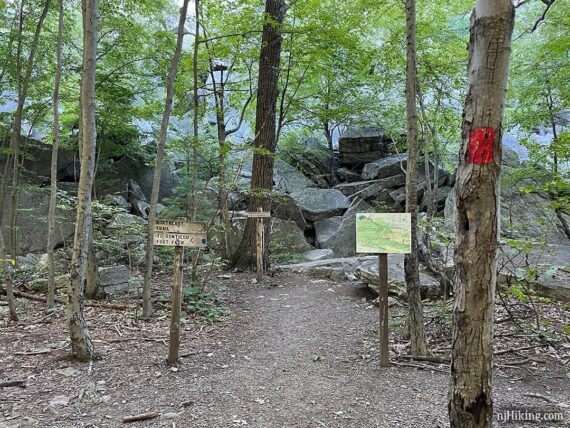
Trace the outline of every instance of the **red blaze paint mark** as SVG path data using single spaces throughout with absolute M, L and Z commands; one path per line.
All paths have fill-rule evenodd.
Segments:
M 495 137 L 495 128 L 477 128 L 471 133 L 468 149 L 468 162 L 472 164 L 489 164 L 493 162 L 494 156 L 493 148 Z

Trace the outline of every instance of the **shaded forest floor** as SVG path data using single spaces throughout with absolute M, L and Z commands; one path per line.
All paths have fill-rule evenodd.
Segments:
M 388 369 L 378 368 L 376 331 L 378 312 L 368 291 L 349 282 L 338 283 L 282 272 L 257 285 L 250 274 L 223 274 L 215 280 L 223 286 L 224 314 L 221 322 L 210 324 L 201 319 L 189 317 L 183 326 L 180 364 L 172 368 L 165 364 L 169 323 L 167 306 L 159 307 L 156 318 L 149 322 L 137 321 L 133 310 L 120 311 L 93 307 L 85 308 L 92 338 L 101 358 L 89 365 L 68 360 L 69 347 L 63 312 L 45 317 L 42 303 L 20 299 L 21 322 L 15 325 L 7 323 L 6 306 L 0 306 L 0 381 L 19 379 L 26 380 L 26 388 L 0 388 L 0 427 L 121 427 L 123 417 L 148 412 L 161 413 L 155 419 L 130 424 L 142 427 L 398 427 L 431 428 L 448 426 L 447 411 L 448 366 L 451 306 L 437 302 L 425 308 L 431 348 L 439 351 L 442 363 L 411 361 L 401 356 L 407 353 L 404 304 L 396 303 L 391 308 L 391 355 L 394 365 Z M 509 426 L 566 426 L 570 418 L 569 357 L 570 345 L 567 337 L 547 337 L 525 332 L 505 319 L 504 309 L 498 308 L 495 381 L 495 413 L 515 408 L 533 411 L 565 412 L 565 423 L 513 424 Z M 539 309 L 551 320 L 552 332 L 569 323 L 568 312 L 562 304 L 551 303 Z M 159 284 L 164 294 L 168 293 L 168 277 Z

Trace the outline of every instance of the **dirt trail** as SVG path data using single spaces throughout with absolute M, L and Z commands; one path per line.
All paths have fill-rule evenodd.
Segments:
M 210 326 L 187 323 L 182 339 L 182 353 L 189 354 L 174 370 L 164 364 L 165 344 L 160 338 L 167 336 L 168 318 L 129 328 L 122 313 L 107 313 L 106 318 L 91 308 L 87 315 L 94 322 L 92 335 L 104 357 L 90 367 L 67 361 L 65 349 L 35 356 L 13 356 L 14 352 L 46 346 L 66 339 L 62 315 L 51 324 L 39 324 L 33 328 L 5 327 L 0 331 L 7 346 L 0 354 L 0 378 L 28 378 L 28 388 L 0 391 L 0 427 L 117 427 L 123 416 L 155 411 L 161 413 L 160 418 L 131 424 L 142 427 L 398 427 L 430 428 L 447 426 L 446 404 L 448 373 L 403 367 L 379 369 L 375 333 L 378 312 L 365 298 L 365 293 L 350 283 L 336 283 L 289 274 L 267 279 L 261 284 L 251 284 L 252 275 L 240 274 L 223 281 L 228 291 L 229 314 L 223 323 Z M 549 385 L 541 378 L 530 378 L 521 372 L 519 377 L 496 376 L 496 407 L 529 404 L 528 393 L 547 394 L 555 401 L 569 400 L 564 379 Z M 69 400 L 67 404 L 52 403 L 57 395 Z M 392 312 L 396 319 L 405 310 L 399 307 Z M 134 340 L 141 336 L 147 337 L 145 341 Z

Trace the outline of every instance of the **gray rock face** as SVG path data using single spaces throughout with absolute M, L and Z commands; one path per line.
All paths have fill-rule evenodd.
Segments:
M 293 197 L 301 210 L 305 219 L 309 221 L 316 221 L 342 214 L 350 205 L 349 199 L 339 191 L 334 189 L 316 189 L 308 188 L 300 193 L 294 195 Z
M 20 190 L 19 204 L 19 208 L 17 220 L 17 248 L 18 254 L 24 254 L 41 251 L 45 251 L 47 243 L 48 226 L 47 222 L 49 205 L 49 200 L 50 192 L 49 188 L 41 188 L 22 186 Z M 62 209 L 58 208 L 56 211 L 55 232 L 55 245 L 59 246 L 65 242 L 72 239 L 74 233 L 75 209 Z M 8 246 L 9 230 L 8 214 L 10 209 L 10 198 L 6 198 L 4 205 L 3 222 L 4 226 L 2 231 L 6 246 Z
M 402 174 L 407 165 L 407 155 L 392 155 L 364 165 L 362 173 L 362 180 L 371 180 L 389 177 Z
M 337 231 L 332 247 L 334 253 L 336 257 L 346 257 L 356 255 L 356 214 L 366 212 L 374 212 L 373 208 L 363 200 L 357 198 L 351 205 L 343 217 L 340 225 Z
M 308 251 L 301 254 L 301 256 L 305 259 L 309 261 L 314 261 L 327 259 L 333 257 L 333 251 L 329 249 L 316 249 L 314 250 Z
M 378 183 L 378 180 L 373 180 L 371 181 L 361 181 L 345 183 L 341 183 L 333 188 L 340 191 L 346 196 L 350 196 L 358 192 L 360 192 L 372 186 L 373 185 Z
M 555 245 L 570 246 L 570 241 L 564 232 L 564 227 L 557 216 L 549 198 L 539 193 L 523 193 L 517 189 L 521 186 L 501 187 L 501 236 L 518 239 L 545 239 L 548 244 Z M 447 196 L 445 207 L 445 217 L 448 223 L 452 225 L 454 221 L 455 197 L 455 188 Z
M 303 231 L 297 227 L 294 221 L 288 220 L 272 219 L 270 230 L 270 251 L 275 254 L 290 253 L 300 253 L 312 250 L 313 248 L 306 240 Z
M 360 181 L 361 177 L 360 173 L 356 172 L 344 167 L 337 169 L 337 175 L 341 181 L 349 182 L 353 182 Z
M 335 236 L 341 224 L 342 220 L 342 216 L 333 217 L 317 221 L 314 223 L 316 239 L 316 246 L 319 248 L 330 248 L 334 241 Z
M 349 129 L 339 138 L 339 159 L 342 165 L 347 165 L 354 166 L 368 163 L 380 158 L 388 153 L 388 146 L 392 143 L 391 139 L 385 136 L 383 130 L 376 128 L 361 128 L 357 129 Z
M 107 226 L 107 228 L 111 234 L 122 231 L 124 232 L 129 229 L 140 230 L 149 223 L 147 221 L 135 215 L 130 214 L 126 213 L 117 213 L 111 220 Z
M 270 249 L 272 254 L 297 253 L 308 251 L 314 249 L 305 239 L 303 231 L 291 220 L 283 220 L 276 218 L 272 218 L 270 225 Z M 245 217 L 234 217 L 231 221 L 231 242 L 232 246 L 231 251 L 235 252 L 242 238 L 247 218 Z M 222 254 L 225 252 L 225 247 L 223 231 L 219 230 L 211 230 L 208 235 L 208 247 Z
M 439 187 L 436 194 L 435 199 L 436 207 L 436 211 L 440 211 L 445 209 L 446 202 L 449 195 L 453 189 L 450 187 Z M 426 195 L 422 190 L 423 196 L 420 205 L 420 209 L 426 210 L 427 206 L 427 200 Z
M 147 226 L 148 222 L 142 218 L 128 213 L 117 213 L 111 220 L 104 230 L 100 231 L 105 235 L 110 236 L 117 240 L 124 249 L 125 253 L 128 257 L 129 262 L 139 266 L 146 262 L 146 248 Z
M 280 266 L 281 269 L 290 270 L 297 273 L 302 273 L 309 276 L 319 278 L 326 278 L 335 281 L 341 281 L 347 279 L 347 276 L 353 275 L 357 267 L 367 260 L 377 260 L 377 257 L 364 256 L 362 257 L 335 258 L 287 265 Z
M 108 205 L 116 206 L 120 207 L 124 209 L 128 212 L 132 207 L 132 206 L 123 195 L 107 195 L 103 198 L 102 202 Z
M 132 206 L 133 212 L 138 215 L 146 219 L 148 216 L 148 211 L 150 207 L 148 203 L 145 195 L 140 186 L 133 180 L 128 180 L 128 200 Z
M 404 185 L 406 181 L 406 175 L 402 173 L 397 175 L 376 180 L 355 182 L 356 183 L 344 183 L 335 187 L 335 189 L 341 190 L 345 194 L 351 199 L 358 197 L 367 201 L 375 198 L 384 190 L 389 190 Z
M 388 274 L 389 292 L 402 297 L 406 297 L 406 284 L 404 270 L 404 254 L 388 254 Z M 379 277 L 378 258 L 366 261 L 355 269 L 355 275 L 372 290 L 378 294 Z M 424 272 L 420 272 L 420 280 L 422 297 L 429 297 L 434 298 L 438 296 L 439 292 L 439 283 L 432 277 Z
M 300 229 L 303 230 L 305 229 L 306 223 L 300 208 L 296 204 L 294 200 L 291 196 L 284 194 L 280 194 L 272 198 L 272 204 L 273 216 L 279 219 L 286 220 L 293 220 Z
M 275 161 L 273 181 L 274 179 L 274 190 L 284 193 L 293 194 L 302 192 L 306 188 L 314 187 L 315 184 L 294 167 L 281 160 Z
M 99 267 L 98 272 L 101 286 L 104 290 L 106 294 L 118 294 L 126 292 L 129 286 L 129 280 L 130 276 L 128 268 L 122 264 L 118 266 L 113 266 Z

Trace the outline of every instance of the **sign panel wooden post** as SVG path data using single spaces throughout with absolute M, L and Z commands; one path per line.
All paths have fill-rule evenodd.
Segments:
M 388 280 L 388 253 L 409 253 L 411 249 L 411 214 L 373 213 L 357 213 L 356 218 L 356 253 L 378 253 L 379 273 L 379 362 L 381 367 L 390 367 L 389 359 L 388 294 L 389 287 Z
M 157 220 L 153 232 L 153 241 L 156 246 L 175 246 L 173 280 L 171 290 L 171 322 L 170 327 L 169 350 L 167 361 L 170 364 L 177 362 L 179 357 L 180 323 L 182 296 L 184 247 L 193 247 L 204 248 L 207 244 L 206 224 L 202 222 L 190 222 L 185 219 L 167 220 Z
M 379 271 L 379 325 L 380 359 L 380 367 L 390 367 L 389 354 L 389 338 L 388 315 L 388 259 L 386 253 L 378 253 Z
M 270 217 L 270 212 L 264 212 L 262 208 L 258 208 L 258 211 L 250 212 L 247 213 L 248 218 L 256 218 L 256 278 L 257 282 L 261 282 L 263 275 L 263 265 L 264 243 L 264 224 L 263 220 Z
M 180 317 L 181 317 L 182 288 L 183 280 L 183 267 L 184 247 L 176 246 L 174 256 L 174 269 L 173 280 L 171 290 L 171 319 L 170 330 L 169 351 L 167 361 L 170 364 L 177 362 L 179 358 Z

